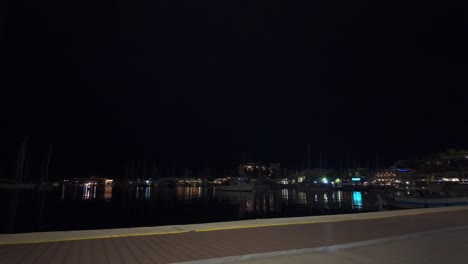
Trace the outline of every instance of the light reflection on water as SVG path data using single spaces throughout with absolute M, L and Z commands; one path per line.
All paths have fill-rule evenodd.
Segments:
M 306 193 L 302 191 L 300 191 L 299 193 L 298 191 L 298 196 L 297 198 L 298 202 L 302 204 L 306 204 L 307 202 L 307 200 Z
M 161 225 L 182 224 L 276 217 L 287 217 L 373 211 L 380 211 L 380 206 L 376 196 L 368 193 L 339 191 L 329 192 L 317 192 L 283 188 L 274 189 L 268 188 L 262 188 L 256 189 L 252 192 L 224 192 L 205 187 L 185 187 L 165 188 L 149 187 L 115 188 L 111 186 L 77 186 L 59 187 L 47 193 L 47 197 L 44 201 L 45 208 L 42 215 L 44 226 L 38 228 L 34 221 L 25 220 L 17 229 L 25 232 L 30 231 L 53 230 L 60 226 L 61 230 L 68 229 L 78 229 Z M 25 211 L 16 215 L 28 215 L 32 219 L 36 217 L 35 205 L 36 193 L 32 192 L 24 195 L 23 202 L 24 206 L 17 209 Z M 12 199 L 7 196 L 1 199 L 8 201 Z M 4 211 L 8 213 L 9 204 Z
M 65 199 L 65 193 L 66 187 L 64 186 L 62 186 L 61 198 L 62 200 Z
M 198 198 L 202 196 L 202 187 L 185 187 L 179 186 L 181 187 L 176 187 L 177 193 L 177 197 L 180 199 L 185 200 L 189 200 L 193 198 Z
M 97 186 L 85 185 L 82 187 L 83 189 L 82 199 L 85 200 L 96 199 Z
M 105 186 L 104 195 L 104 199 L 106 200 L 110 200 L 112 197 L 112 186 Z
M 112 195 L 112 187 L 101 187 L 93 185 L 84 185 L 80 186 L 67 187 L 65 186 L 60 187 L 60 194 L 61 192 L 60 199 L 65 200 L 72 198 L 74 200 L 92 200 L 102 198 L 98 195 L 102 193 L 104 199 L 111 199 Z
M 363 193 L 355 191 L 357 192 L 353 192 L 353 208 L 356 208 L 361 209 L 363 206 L 362 194 Z
M 289 197 L 289 192 L 287 188 L 283 188 L 285 189 L 282 189 L 282 200 L 284 201 L 288 201 Z

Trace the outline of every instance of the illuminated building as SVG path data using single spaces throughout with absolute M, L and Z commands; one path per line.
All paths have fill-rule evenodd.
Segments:
M 329 176 L 334 173 L 334 170 L 328 169 L 304 169 L 306 170 L 302 170 L 296 175 L 297 181 L 298 183 L 310 181 L 321 182 L 324 178 L 328 180 Z
M 280 163 L 246 163 L 248 164 L 241 165 L 241 173 L 245 175 L 247 177 L 253 179 L 273 179 L 280 178 L 281 168 Z
M 374 184 L 387 185 L 392 185 L 400 182 L 398 178 L 398 176 L 395 170 L 385 170 L 381 171 L 377 171 L 374 175 L 374 179 L 373 182 Z

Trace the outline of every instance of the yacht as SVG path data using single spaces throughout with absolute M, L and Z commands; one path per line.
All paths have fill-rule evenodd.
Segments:
M 468 205 L 468 196 L 460 196 L 456 197 L 450 196 L 444 196 L 433 193 L 429 194 L 419 194 L 411 196 L 412 195 L 395 195 L 388 197 L 384 197 L 378 194 L 378 198 L 382 206 L 389 207 L 404 209 L 424 208 L 441 207 Z
M 220 185 L 215 187 L 215 190 L 218 191 L 232 191 L 245 192 L 249 192 L 253 191 L 253 183 L 249 183 L 244 180 L 240 179 L 236 179 L 228 182 L 224 185 Z

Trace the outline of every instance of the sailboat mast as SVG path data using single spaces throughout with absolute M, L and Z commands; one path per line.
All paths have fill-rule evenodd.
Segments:
M 48 179 L 48 177 L 50 162 L 52 150 L 52 146 L 50 143 L 49 145 L 48 155 L 46 163 L 44 178 L 44 181 L 47 181 Z
M 20 153 L 21 153 L 20 156 L 19 168 L 18 169 L 17 181 L 20 182 L 22 181 L 23 172 L 24 168 L 25 157 L 26 153 L 26 148 L 28 137 L 27 135 L 22 143 Z
M 321 172 L 322 169 L 322 154 L 320 151 L 319 156 L 319 166 Z

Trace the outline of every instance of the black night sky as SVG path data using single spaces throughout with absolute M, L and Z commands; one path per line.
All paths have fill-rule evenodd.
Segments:
M 356 160 L 362 164 L 378 155 L 389 164 L 393 161 L 451 148 L 468 148 L 467 70 L 468 24 L 467 8 L 440 1 L 220 1 L 21 1 L 5 1 L 1 7 L 2 78 L 1 115 L 1 157 L 0 172 L 3 176 L 14 171 L 18 145 L 25 135 L 29 136 L 33 158 L 41 161 L 49 143 L 54 146 L 52 173 L 54 177 L 102 175 L 117 175 L 125 162 L 136 159 L 156 160 L 163 168 L 175 161 L 178 167 L 225 167 L 235 164 L 239 153 L 246 153 L 247 159 L 280 162 L 290 167 L 302 167 L 306 145 L 310 144 L 314 163 L 321 151 L 331 167 L 337 167 L 344 160 Z

